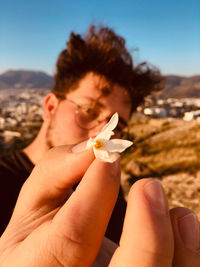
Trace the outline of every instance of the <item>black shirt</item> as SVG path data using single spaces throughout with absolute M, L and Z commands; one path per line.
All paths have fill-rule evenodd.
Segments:
M 23 184 L 26 180 L 30 174 L 34 166 L 33 164 L 23 151 L 16 151 L 8 155 L 0 158 L 0 211 L 0 236 L 6 228 L 11 216 L 18 196 L 21 188 Z M 119 195 L 114 209 L 105 235 L 114 242 L 118 243 L 121 235 L 125 213 L 126 207 L 126 203 L 124 199 L 123 194 L 122 188 L 120 188 Z M 74 187 L 74 188 L 78 185 L 75 185 Z
M 0 158 L 0 215 L 0 235 L 2 234 L 8 223 L 12 214 L 15 204 L 21 188 L 23 184 L 30 174 L 34 166 L 27 156 L 21 151 L 18 151 Z

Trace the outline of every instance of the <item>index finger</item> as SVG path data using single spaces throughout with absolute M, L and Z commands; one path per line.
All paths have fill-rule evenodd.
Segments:
M 120 173 L 121 175 L 119 159 L 113 163 L 108 163 L 102 162 L 96 159 L 92 163 L 88 169 L 76 190 L 58 212 L 51 223 L 51 232 L 49 241 L 53 248 L 56 248 L 56 256 L 60 259 L 59 261 L 63 263 L 63 266 L 91 266 L 91 264 L 94 260 L 98 252 L 104 235 L 111 215 L 118 196 L 120 184 Z

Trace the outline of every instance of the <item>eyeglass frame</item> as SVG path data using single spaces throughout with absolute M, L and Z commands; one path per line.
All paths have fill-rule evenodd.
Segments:
M 119 129 L 119 125 L 117 126 L 115 130 L 119 131 L 122 134 L 120 135 L 127 134 L 128 134 L 129 131 L 128 122 L 126 122 L 123 118 L 119 117 L 119 122 L 122 122 L 120 123 L 124 125 Z M 75 117 L 75 119 L 79 112 L 79 110 L 81 110 L 84 105 L 81 105 L 70 99 L 65 95 L 61 95 L 63 96 L 57 96 L 61 101 L 66 100 L 67 100 L 76 106 L 78 108 L 74 111 Z M 97 120 L 97 124 L 95 126 L 88 128 L 86 128 L 80 125 L 80 122 L 79 124 L 76 118 L 75 120 L 78 126 L 79 127 L 84 130 L 90 130 L 95 128 L 99 125 L 104 121 L 106 120 L 108 122 L 110 119 L 112 115 L 108 117 L 103 119 L 104 120 Z M 101 97 L 101 96 L 97 98 L 94 103 L 94 107 Z M 122 129 L 127 129 L 126 133 L 125 131 L 124 133 Z

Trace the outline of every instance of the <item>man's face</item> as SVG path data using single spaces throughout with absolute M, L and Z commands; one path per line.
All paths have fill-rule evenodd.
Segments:
M 58 102 L 55 109 L 50 118 L 46 137 L 46 141 L 49 147 L 67 144 L 77 144 L 91 137 L 95 137 L 101 130 L 115 112 L 118 112 L 119 116 L 119 127 L 123 128 L 123 122 L 128 122 L 131 108 L 130 99 L 128 94 L 121 86 L 109 84 L 104 77 L 90 72 L 80 81 L 77 89 L 67 94 L 65 100 Z M 97 127 L 88 126 L 86 123 L 79 123 L 79 112 L 82 107 L 94 108 L 99 111 L 99 116 L 96 122 L 92 123 Z M 102 89 L 111 87 L 111 93 L 107 95 L 102 95 Z M 101 123 L 97 124 L 99 120 Z

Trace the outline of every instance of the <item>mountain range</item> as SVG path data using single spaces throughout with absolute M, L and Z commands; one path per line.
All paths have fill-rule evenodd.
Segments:
M 164 90 L 163 89 L 160 93 L 159 91 L 159 97 L 163 99 L 172 98 L 200 98 L 200 75 L 197 75 L 189 77 L 185 77 L 173 75 L 167 75 L 169 76 L 165 76 L 166 80 L 166 84 Z
M 10 70 L 0 75 L 0 89 L 21 88 L 19 89 L 36 88 L 51 88 L 53 83 L 53 77 L 41 71 L 14 70 Z M 158 94 L 159 97 L 164 99 L 171 98 L 185 98 L 189 97 L 193 98 L 197 97 L 200 98 L 200 75 L 197 75 L 189 77 L 173 75 L 166 75 L 166 85 L 164 89 L 160 92 Z
M 17 70 L 10 70 L 0 75 L 0 89 L 12 89 L 17 88 L 21 89 L 34 88 L 50 88 L 52 85 L 53 81 L 53 77 L 41 71 L 35 71 Z

